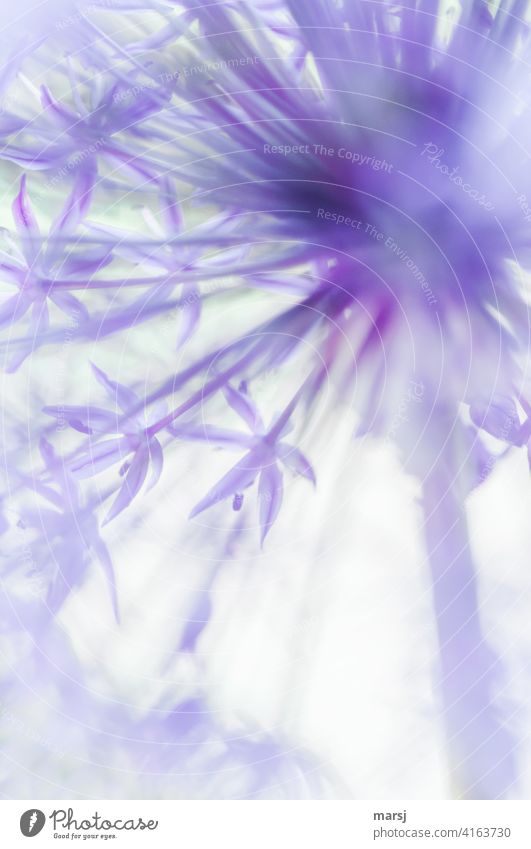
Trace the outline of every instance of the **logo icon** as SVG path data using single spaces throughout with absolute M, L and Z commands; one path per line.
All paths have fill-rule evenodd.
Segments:
M 29 809 L 20 817 L 20 829 L 23 835 L 27 837 L 32 837 L 40 833 L 44 826 L 46 821 L 45 813 L 37 809 Z

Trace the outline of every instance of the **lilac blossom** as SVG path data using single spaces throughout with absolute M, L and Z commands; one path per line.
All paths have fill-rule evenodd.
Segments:
M 222 429 L 204 424 L 197 428 L 183 428 L 174 430 L 179 438 L 205 440 L 211 443 L 249 451 L 192 510 L 191 518 L 195 517 L 214 504 L 229 497 L 233 497 L 233 510 L 241 510 L 245 490 L 259 477 L 258 491 L 259 513 L 262 545 L 281 508 L 283 489 L 283 476 L 279 464 L 283 464 L 289 469 L 315 483 L 314 472 L 309 462 L 299 449 L 281 440 L 290 425 L 289 418 L 290 408 L 275 419 L 269 428 L 265 427 L 255 406 L 246 391 L 245 383 L 237 390 L 227 383 L 225 394 L 228 402 L 251 431 L 251 435 Z
M 123 434 L 94 443 L 90 441 L 69 463 L 69 469 L 74 478 L 82 479 L 94 475 L 121 461 L 120 474 L 124 480 L 103 524 L 105 524 L 124 510 L 140 490 L 151 467 L 151 478 L 148 489 L 155 486 L 163 470 L 163 451 L 159 439 L 149 434 L 149 426 L 164 414 L 166 405 L 159 403 L 153 411 L 133 412 L 139 405 L 139 399 L 133 390 L 115 381 L 110 380 L 103 371 L 93 364 L 93 373 L 120 412 L 90 406 L 86 407 L 63 406 L 43 408 L 49 415 L 66 420 L 75 430 L 91 435 L 111 432 Z
M 167 467 L 178 468 L 182 452 L 204 452 L 206 443 L 244 455 L 188 512 L 192 519 L 208 509 L 240 514 L 248 509 L 246 493 L 256 481 L 261 545 L 293 492 L 284 470 L 315 483 L 318 476 L 303 451 L 306 428 L 315 420 L 332 441 L 339 417 L 353 411 L 352 438 L 386 438 L 411 380 L 425 390 L 393 437 L 403 466 L 421 485 L 425 547 L 439 647 L 438 699 L 447 738 L 451 793 L 460 798 L 511 798 L 518 795 L 516 730 L 507 727 L 495 694 L 504 668 L 483 633 L 466 517 L 466 498 L 509 450 L 531 451 L 531 403 L 528 374 L 530 233 L 526 199 L 531 197 L 528 145 L 531 110 L 526 72 L 530 55 L 529 2 L 504 0 L 495 7 L 479 0 L 439 9 L 424 1 L 399 3 L 371 0 L 228 0 L 221 2 L 126 0 L 96 11 L 53 4 L 62 26 L 36 20 L 37 38 L 0 77 L 1 92 L 24 84 L 32 91 L 31 105 L 17 108 L 15 98 L 0 124 L 1 156 L 20 187 L 11 197 L 15 232 L 5 230 L 0 267 L 3 281 L 18 288 L 0 307 L 8 371 L 39 362 L 45 345 L 55 349 L 72 316 L 78 325 L 73 339 L 116 357 L 107 340 L 133 348 L 140 370 L 152 355 L 144 347 L 148 333 L 157 342 L 161 319 L 178 313 L 177 340 L 157 362 L 141 393 L 140 377 L 91 367 L 107 398 L 107 406 L 92 406 L 80 381 L 71 404 L 46 404 L 30 419 L 44 460 L 29 482 L 19 468 L 8 469 L 17 497 L 32 489 L 51 506 L 20 510 L 41 539 L 59 540 L 61 575 L 52 580 L 47 602 L 54 615 L 83 580 L 91 556 L 105 572 L 117 618 L 118 600 L 104 526 L 120 515 L 125 525 Z M 174 707 L 160 723 L 107 715 L 107 720 L 168 745 L 190 738 L 194 769 L 209 733 Z M 193 623 L 183 633 L 178 650 L 192 659 L 213 612 L 209 582 Z M 33 182 L 61 204 L 44 237 L 30 200 Z M 167 775 L 172 760 L 141 744 L 126 751 L 131 763 L 152 763 Z M 53 449 L 43 434 L 51 418 L 84 439 Z M 101 473 L 113 474 L 110 490 L 86 499 L 76 485 Z M 275 385 L 275 407 L 259 414 L 253 385 L 264 378 Z M 234 795 L 260 796 L 268 782 L 253 771 Z M 254 758 L 252 746 L 224 748 L 219 764 Z M 227 407 L 245 423 L 245 431 L 226 426 Z M 58 326 L 49 328 L 50 303 L 58 309 Z M 35 617 L 43 633 L 53 633 L 53 622 Z M 266 742 L 263 760 L 276 756 L 276 744 Z M 23 338 L 12 329 L 29 315 Z M 235 305 L 237 317 L 226 323 L 224 310 Z M 122 30 L 118 18 L 127 11 L 131 25 Z M 186 534 L 186 511 L 175 520 Z M 81 343 L 75 357 L 89 356 Z
M 74 287 L 78 279 L 92 273 L 110 262 L 109 251 L 96 249 L 91 255 L 85 251 L 82 258 L 74 253 L 65 257 L 64 252 L 54 241 L 54 233 L 74 230 L 90 205 L 90 185 L 84 180 L 78 180 L 62 211 L 52 225 L 47 240 L 42 238 L 26 187 L 26 179 L 23 175 L 18 194 L 13 203 L 12 212 L 18 236 L 18 244 L 6 233 L 5 248 L 2 252 L 1 268 L 4 278 L 15 285 L 19 291 L 4 301 L 0 310 L 0 326 L 11 327 L 30 312 L 29 336 L 36 338 L 49 328 L 49 300 L 63 313 L 78 320 L 88 317 L 88 309 L 65 286 L 64 282 L 57 282 L 57 276 L 61 274 Z M 20 357 L 15 355 L 10 364 L 11 370 L 19 365 Z
M 53 552 L 55 566 L 54 573 L 49 580 L 46 603 L 51 614 L 55 614 L 69 595 L 83 580 L 91 559 L 97 560 L 103 570 L 108 586 L 115 616 L 119 619 L 116 583 L 112 561 L 107 547 L 101 536 L 91 504 L 83 504 L 72 475 L 55 453 L 49 442 L 43 437 L 39 447 L 50 480 L 34 481 L 35 492 L 48 505 L 22 509 L 18 525 L 23 528 L 46 528 L 46 543 Z

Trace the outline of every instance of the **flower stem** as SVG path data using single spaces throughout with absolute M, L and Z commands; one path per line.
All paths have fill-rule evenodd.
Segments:
M 515 772 L 514 741 L 502 722 L 494 699 L 501 664 L 483 635 L 479 611 L 476 575 L 469 545 L 466 515 L 456 485 L 456 472 L 451 461 L 451 449 L 447 443 L 433 464 L 424 481 L 425 533 L 431 577 L 439 650 L 439 686 L 449 755 L 453 795 L 466 799 L 492 799 L 514 797 Z

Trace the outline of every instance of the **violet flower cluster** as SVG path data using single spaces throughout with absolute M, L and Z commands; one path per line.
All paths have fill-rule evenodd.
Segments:
M 221 564 L 245 546 L 258 549 L 274 542 L 285 502 L 311 499 L 327 455 L 314 456 L 315 432 L 333 442 L 339 419 L 351 421 L 352 439 L 392 441 L 404 467 L 421 485 L 425 542 L 439 645 L 435 687 L 447 744 L 450 794 L 460 798 L 513 798 L 519 795 L 518 734 L 504 718 L 496 694 L 504 670 L 483 632 L 464 501 L 510 449 L 525 451 L 531 440 L 531 400 L 528 377 L 530 244 L 530 4 L 525 0 L 391 3 L 385 0 L 103 0 L 31 3 L 3 24 L 0 125 L 4 210 L 1 244 L 0 348 L 6 400 L 20 384 L 32 389 L 3 411 L 2 626 L 7 670 L 0 683 L 3 718 L 23 713 L 29 680 L 49 740 L 32 774 L 47 775 L 46 758 L 61 758 L 63 714 L 75 717 L 68 746 L 79 753 L 69 783 L 28 777 L 11 789 L 7 765 L 18 760 L 8 744 L 0 779 L 4 795 L 111 795 L 119 771 L 143 777 L 140 788 L 122 784 L 116 793 L 224 798 L 335 795 L 311 759 L 252 729 L 232 737 L 210 710 L 205 694 L 170 694 L 139 713 L 94 694 L 61 621 L 64 608 L 98 570 L 104 577 L 116 622 L 123 618 L 120 584 L 110 551 L 111 534 L 142 534 L 134 523 L 171 468 L 187 508 L 174 516 L 176 534 L 195 534 Z M 208 581 L 174 650 L 193 659 L 212 613 Z M 191 464 L 207 451 L 221 463 L 198 492 Z M 403 426 L 392 424 L 411 384 L 421 388 Z M 36 378 L 45 367 L 51 399 Z M 54 371 L 60 358 L 69 364 L 68 377 Z

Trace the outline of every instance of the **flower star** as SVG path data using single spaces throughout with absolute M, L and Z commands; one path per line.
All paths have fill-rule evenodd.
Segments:
M 235 234 L 235 224 L 230 213 L 221 213 L 194 227 L 191 233 L 184 232 L 183 216 L 173 182 L 167 178 L 161 178 L 158 216 L 147 206 L 143 208 L 142 213 L 148 237 L 144 233 L 132 232 L 112 226 L 89 223 L 89 229 L 116 239 L 115 254 L 125 260 L 146 270 L 156 272 L 163 280 L 155 289 L 151 288 L 137 301 L 137 308 L 161 302 L 181 283 L 180 317 L 176 343 L 178 349 L 184 346 L 192 337 L 200 325 L 203 298 L 197 276 L 221 275 L 226 268 L 230 273 L 248 250 L 247 246 L 232 245 L 239 238 Z M 212 232 L 216 232 L 219 246 L 213 258 L 203 256 L 205 243 L 211 244 Z
M 531 327 L 531 88 L 531 0 L 449 2 L 374 0 L 178 0 L 111 0 L 91 10 L 69 0 L 49 0 L 38 8 L 5 9 L 0 134 L 7 181 L 16 170 L 29 171 L 43 198 L 73 191 L 48 233 L 41 235 L 22 180 L 13 209 L 18 236 L 6 233 L 0 256 L 3 279 L 17 294 L 0 305 L 0 326 L 23 353 L 9 364 L 12 370 L 32 351 L 27 403 L 14 403 L 12 436 L 4 420 L 5 468 L 22 486 L 5 501 L 35 529 L 39 572 L 53 576 L 46 619 L 51 641 L 45 643 L 33 603 L 23 613 L 37 639 L 28 665 L 11 664 L 20 683 L 37 681 L 44 696 L 53 690 L 59 661 L 72 681 L 76 667 L 51 630 L 53 615 L 87 570 L 89 548 L 106 564 L 99 534 L 99 509 L 113 498 L 107 522 L 132 503 L 152 470 L 153 484 L 162 472 L 164 434 L 233 449 L 240 460 L 195 507 L 192 516 L 229 497 L 235 514 L 228 540 L 210 553 L 220 568 L 240 555 L 236 545 L 244 528 L 244 492 L 256 483 L 262 543 L 280 512 L 284 468 L 316 482 L 304 454 L 284 440 L 296 405 L 304 395 L 304 415 L 331 443 L 340 425 L 392 447 L 419 488 L 427 585 L 430 589 L 438 658 L 433 706 L 444 730 L 448 760 L 440 786 L 462 799 L 521 798 L 525 756 L 518 712 L 509 711 L 511 673 L 483 610 L 485 580 L 504 581 L 474 564 L 466 500 L 508 451 L 531 449 L 529 378 Z M 275 747 L 228 741 L 226 757 L 216 728 L 192 715 L 204 709 L 197 699 L 183 700 L 172 675 L 160 704 L 142 688 L 139 708 L 177 706 L 164 718 L 133 719 L 110 680 L 94 749 L 91 737 L 67 784 L 86 796 L 98 775 L 103 795 L 120 773 L 111 764 L 149 765 L 137 796 L 180 794 L 173 778 L 200 775 L 191 795 L 291 793 L 294 783 L 284 764 L 272 771 Z M 42 408 L 52 358 L 40 360 L 42 346 L 63 343 L 63 328 L 48 328 L 50 305 L 76 320 L 84 315 L 76 290 L 91 312 L 67 342 L 74 378 L 85 362 L 87 340 L 100 349 L 110 335 L 142 364 L 149 331 L 136 335 L 140 323 L 180 314 L 179 345 L 196 335 L 185 356 L 161 358 L 162 378 L 141 397 L 94 369 L 111 400 L 106 409 L 93 406 L 48 407 L 46 412 L 83 434 L 78 450 L 62 461 L 41 441 L 47 473 L 26 474 L 27 446 L 48 433 L 28 403 Z M 192 654 L 218 607 L 210 574 L 188 610 L 178 650 Z M 295 397 L 278 418 L 264 425 L 241 380 L 269 378 Z M 52 729 L 70 715 L 80 727 L 94 726 L 93 698 L 66 685 L 60 689 Z M 201 405 L 219 400 L 220 392 L 246 426 L 236 430 L 186 421 Z M 29 775 L 65 787 L 65 765 L 46 775 L 20 758 L 18 735 L 10 735 L 23 792 Z M 118 472 L 104 494 L 84 502 L 73 493 L 73 479 Z M 7 603 L 0 616 L 17 635 L 18 609 Z M 248 765 L 252 783 L 226 777 L 239 762 Z M 10 570 L 28 574 L 27 560 L 9 551 Z M 111 256 L 119 260 L 107 280 L 96 274 Z M 158 418 L 158 406 L 178 394 L 178 406 Z M 90 225 L 85 218 L 93 190 L 99 199 Z M 12 340 L 11 328 L 28 321 L 25 338 Z M 346 468 L 345 493 L 356 494 L 357 482 Z M 33 688 L 25 700 L 32 721 L 36 701 Z M 175 486 L 185 490 L 189 481 L 176 468 Z M 40 513 L 31 504 L 34 493 L 48 502 Z M 199 550 L 210 536 L 205 528 L 194 541 Z M 146 667 L 142 682 L 160 686 Z M 426 777 L 418 770 L 418 788 L 422 796 Z M 142 208 L 145 223 L 129 225 Z M 70 750 L 80 751 L 77 727 Z M 186 581 L 176 582 L 180 602 Z M 124 381 L 136 387 L 138 372 Z M 295 390 L 304 372 L 310 381 Z M 220 770 L 222 786 L 210 780 Z M 175 197 L 183 203 L 183 224 Z
M 52 406 L 43 408 L 45 412 L 61 420 L 66 420 L 72 428 L 90 436 L 113 433 L 120 434 L 101 441 L 89 441 L 84 451 L 70 462 L 70 470 L 76 478 L 88 478 L 96 475 L 119 461 L 123 461 L 119 474 L 125 477 L 117 496 L 102 524 L 104 526 L 123 511 L 138 493 L 145 480 L 150 465 L 153 473 L 147 490 L 158 482 L 163 468 L 163 451 L 159 440 L 148 432 L 149 427 L 161 417 L 165 410 L 165 405 L 157 405 L 148 413 L 142 406 L 139 398 L 135 392 L 118 382 L 110 380 L 102 370 L 92 364 L 94 374 L 118 409 L 113 411 L 91 406 Z
M 512 398 L 502 395 L 496 394 L 487 400 L 476 399 L 470 406 L 470 418 L 477 428 L 485 431 L 497 439 L 510 445 L 520 447 L 528 443 L 531 436 L 531 410 L 524 398 L 519 398 L 528 417 L 521 425 L 516 403 Z
M 114 79 L 101 86 L 91 86 L 81 73 L 77 79 L 70 79 L 73 107 L 56 98 L 45 84 L 41 88 L 40 95 L 42 110 L 27 128 L 31 133 L 31 141 L 25 142 L 24 147 L 9 144 L 3 152 L 4 158 L 30 170 L 41 171 L 54 171 L 59 180 L 75 169 L 76 173 L 90 173 L 93 180 L 97 174 L 100 160 L 105 160 L 113 169 L 138 182 L 154 179 L 161 167 L 147 157 L 147 146 L 143 144 L 143 136 L 138 124 L 167 105 L 171 96 L 171 86 L 145 87 L 136 94 L 128 84 L 121 84 Z M 80 91 L 85 85 L 89 90 L 87 103 Z
M 46 545 L 52 547 L 56 572 L 48 587 L 47 604 L 53 613 L 57 612 L 73 589 L 83 582 L 88 566 L 87 555 L 90 551 L 101 565 L 107 582 L 116 622 L 120 620 L 116 583 L 113 565 L 108 549 L 100 535 L 97 520 L 91 505 L 82 503 L 77 486 L 67 466 L 56 454 L 51 444 L 42 436 L 39 447 L 47 474 L 46 480 L 28 481 L 28 486 L 49 503 L 51 507 L 23 508 L 21 512 L 21 527 L 46 528 Z
M 76 226 L 82 221 L 90 205 L 91 193 L 90 181 L 83 174 L 76 179 L 73 189 L 61 211 L 51 226 L 48 236 L 42 237 L 27 191 L 25 175 L 21 179 L 19 192 L 12 206 L 12 213 L 18 236 L 18 245 L 6 231 L 7 249 L 0 250 L 0 270 L 7 281 L 16 284 L 18 292 L 7 299 L 0 307 L 0 328 L 12 325 L 32 310 L 27 335 L 33 342 L 49 328 L 49 300 L 66 315 L 72 319 L 88 318 L 87 308 L 66 289 L 82 287 L 82 281 L 110 262 L 110 253 L 108 249 L 84 250 L 82 254 L 64 251 L 64 245 L 61 236 L 75 231 Z M 11 360 L 9 370 L 14 371 L 29 353 L 30 349 L 24 349 Z
M 128 232 L 114 227 L 95 225 L 90 225 L 95 232 L 102 232 L 119 240 L 116 250 L 117 255 L 127 261 L 167 276 L 166 282 L 159 286 L 157 296 L 150 289 L 137 303 L 153 303 L 159 298 L 165 298 L 175 287 L 178 281 L 174 277 L 175 273 L 191 267 L 195 255 L 201 251 L 202 245 L 194 251 L 172 241 L 182 230 L 182 215 L 173 185 L 169 179 L 162 179 L 160 198 L 160 221 L 147 206 L 143 210 L 143 216 L 150 240 L 141 239 L 141 234 Z M 201 295 L 198 285 L 193 281 L 183 283 L 183 301 L 181 311 L 181 325 L 178 332 L 177 347 L 183 346 L 193 335 L 199 324 L 201 313 Z
M 243 491 L 252 485 L 259 476 L 258 493 L 259 519 L 262 546 L 279 513 L 283 497 L 283 476 L 279 462 L 296 474 L 305 477 L 315 485 L 315 476 L 311 464 L 299 449 L 280 439 L 289 428 L 289 420 L 292 410 L 292 404 L 276 419 L 267 431 L 253 402 L 246 391 L 245 384 L 241 384 L 238 391 L 228 384 L 225 389 L 225 396 L 229 405 L 247 425 L 250 434 L 204 425 L 198 428 L 184 426 L 173 430 L 180 438 L 211 442 L 224 447 L 248 449 L 246 454 L 191 511 L 191 519 L 220 501 L 233 497 L 233 510 L 239 511 L 243 502 Z

